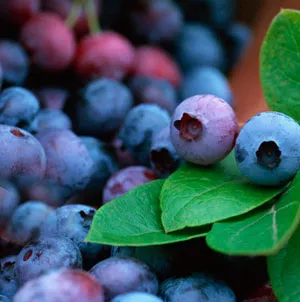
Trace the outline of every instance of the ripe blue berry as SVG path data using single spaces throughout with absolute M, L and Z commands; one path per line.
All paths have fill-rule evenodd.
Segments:
M 12 298 L 18 290 L 19 286 L 14 274 L 14 269 L 16 260 L 16 256 L 9 256 L 4 258 L 0 259 L 0 295 L 4 295 L 8 297 L 8 298 Z
M 234 292 L 225 284 L 219 281 L 215 280 L 211 277 L 203 274 L 196 274 L 191 276 L 183 278 L 172 278 L 168 279 L 162 283 L 160 290 L 160 295 L 164 301 L 173 302 L 180 301 L 199 302 L 210 301 L 235 302 L 236 298 Z
M 95 265 L 90 271 L 91 275 L 93 275 L 104 288 L 105 299 L 109 301 L 115 297 L 121 294 L 135 291 L 142 292 L 146 292 L 152 294 L 157 294 L 158 290 L 158 281 L 155 275 L 146 264 L 133 258 L 121 257 L 111 257 L 104 260 Z
M 36 97 L 29 90 L 19 87 L 11 87 L 3 90 L 0 96 L 0 123 L 13 126 L 18 126 L 23 127 L 28 125 L 37 113 L 39 109 L 39 103 Z
M 150 161 L 152 167 L 158 175 L 164 178 L 168 176 L 178 168 L 181 162 L 181 158 L 177 153 L 171 141 L 170 134 L 170 127 L 164 128 L 153 136 L 152 141 L 150 153 Z
M 54 237 L 40 238 L 40 239 L 33 241 L 27 245 L 22 249 L 17 257 L 15 265 L 15 275 L 20 285 L 22 285 L 28 281 L 40 276 L 50 271 L 51 270 L 65 267 L 70 268 L 82 268 L 82 258 L 79 249 L 73 241 L 65 237 L 56 236 Z
M 41 225 L 49 214 L 54 210 L 44 203 L 39 201 L 29 201 L 20 205 L 14 212 L 8 224 L 7 229 L 8 236 L 12 241 L 22 245 L 35 238 L 39 235 Z
M 238 130 L 238 124 L 233 109 L 224 100 L 212 95 L 197 95 L 183 101 L 176 109 L 173 115 L 171 123 L 171 140 L 178 154 L 185 160 L 196 164 L 205 165 L 213 164 L 224 158 L 232 149 L 234 145 Z
M 7 296 L 1 295 L 0 296 L 0 302 L 10 302 L 11 301 Z
M 112 300 L 110 301 L 113 302 L 163 302 L 163 300 L 162 300 L 156 296 L 148 293 L 138 292 L 130 292 L 132 293 L 128 293 L 119 295 Z
M 194 68 L 186 73 L 184 76 L 184 80 L 181 87 L 180 94 L 181 98 L 185 99 L 195 95 L 204 94 L 211 94 L 223 99 L 229 104 L 232 105 L 233 101 L 232 93 L 227 79 L 223 73 L 216 68 L 206 66 L 208 67 L 202 67 Z
M 298 123 L 290 117 L 284 114 L 277 112 L 264 112 L 254 116 L 244 125 L 239 134 L 236 142 L 235 153 L 237 163 L 242 173 L 252 182 L 260 185 L 273 186 L 284 184 L 294 176 L 300 168 L 300 127 Z
M 62 268 L 30 281 L 25 284 L 17 293 L 14 298 L 14 302 L 34 302 L 32 301 L 47 302 L 77 301 L 84 302 L 104 302 L 103 290 L 100 284 L 91 276 L 87 273 L 81 270 L 66 268 Z
M 151 145 L 152 138 L 155 133 L 168 126 L 170 122 L 170 118 L 168 112 L 156 105 L 148 104 L 143 104 L 137 106 L 130 110 L 125 120 L 123 125 L 120 130 L 118 137 L 122 142 L 124 146 L 137 161 L 138 162 L 143 165 L 149 165 L 149 157 Z

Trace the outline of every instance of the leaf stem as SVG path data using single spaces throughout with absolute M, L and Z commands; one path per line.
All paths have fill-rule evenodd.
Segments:
M 73 28 L 76 23 L 77 20 L 81 13 L 82 8 L 84 3 L 83 0 L 74 0 L 72 4 L 71 9 L 69 13 L 65 22 L 68 26 L 68 27 Z
M 97 11 L 94 0 L 86 0 L 85 4 L 85 8 L 88 19 L 88 23 L 90 32 L 93 33 L 97 33 L 101 31 L 101 28 L 98 20 Z

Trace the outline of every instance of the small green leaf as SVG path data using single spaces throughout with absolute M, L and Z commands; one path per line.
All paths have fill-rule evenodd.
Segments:
M 188 240 L 193 238 L 205 236 L 209 229 L 208 227 L 204 228 L 195 228 L 171 234 L 165 234 L 161 221 L 161 212 L 159 204 L 159 194 L 164 181 L 162 180 L 156 180 L 137 187 L 126 194 L 108 203 L 100 208 L 97 212 L 93 220 L 91 228 L 85 241 L 103 244 L 121 246 L 141 246 L 165 244 L 170 243 Z
M 261 48 L 260 59 L 260 72 L 262 85 L 267 103 L 270 109 L 282 112 L 292 117 L 300 123 L 300 41 L 300 12 L 295 10 L 282 10 L 274 19 L 268 31 Z
M 238 169 L 234 158 L 234 154 L 230 154 L 227 158 L 218 164 L 212 167 L 202 167 L 190 164 L 186 164 L 167 179 L 164 184 L 160 195 L 162 212 L 162 222 L 166 231 L 169 232 L 180 230 L 186 227 L 197 227 L 244 214 L 260 206 L 273 198 L 283 191 L 283 188 L 263 188 L 252 184 L 242 177 Z
M 277 202 L 270 207 L 259 208 L 255 211 L 239 217 L 226 221 L 215 223 L 206 238 L 207 243 L 212 249 L 226 254 L 237 255 L 267 255 L 276 253 L 285 245 L 299 224 L 300 218 L 300 172 L 294 180 L 286 192 L 280 198 Z
M 300 302 L 300 255 L 300 225 L 298 227 L 286 246 L 280 250 L 278 254 L 267 257 L 268 271 L 272 287 L 275 294 L 280 302 Z

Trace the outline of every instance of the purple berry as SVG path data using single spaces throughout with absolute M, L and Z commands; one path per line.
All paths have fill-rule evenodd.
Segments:
M 8 224 L 7 231 L 9 239 L 21 245 L 25 244 L 39 235 L 40 231 L 40 227 L 46 218 L 46 217 L 54 210 L 44 203 L 39 201 L 29 201 L 20 205 L 14 212 Z
M 197 95 L 183 101 L 176 109 L 173 115 L 171 123 L 171 140 L 178 154 L 185 160 L 196 164 L 205 165 L 213 164 L 223 159 L 231 151 L 234 146 L 238 131 L 238 124 L 233 109 L 224 100 L 212 95 Z
M 123 195 L 132 189 L 138 186 L 158 178 L 152 170 L 142 166 L 132 166 L 120 170 L 111 176 L 108 181 L 103 191 L 103 203 L 107 203 L 111 200 Z
M 54 236 L 56 237 L 41 238 L 30 243 L 23 248 L 17 257 L 15 265 L 15 275 L 20 285 L 21 285 L 54 269 L 63 268 L 82 268 L 82 258 L 79 249 L 73 241 L 64 237 Z
M 150 293 L 155 295 L 158 291 L 158 281 L 155 275 L 146 264 L 135 259 L 124 257 L 111 257 L 100 262 L 93 267 L 90 272 L 104 288 L 105 299 L 109 301 L 118 295 L 134 291 Z
M 32 92 L 26 89 L 19 87 L 11 87 L 2 91 L 0 98 L 0 123 L 8 125 L 15 126 L 23 127 L 28 125 L 37 113 L 39 109 L 39 103 L 37 99 Z
M 4 295 L 8 297 L 8 298 L 12 298 L 18 290 L 19 286 L 15 278 L 14 271 L 15 264 L 17 256 L 13 255 L 14 256 L 10 256 L 0 259 L 0 295 Z
M 185 301 L 194 302 L 218 301 L 227 302 L 236 302 L 236 298 L 234 292 L 225 284 L 212 278 L 212 277 L 202 274 L 195 274 L 189 277 L 181 278 L 171 278 L 166 280 L 162 283 L 160 291 L 160 295 L 164 301 L 169 302 Z
M 46 170 L 46 157 L 45 152 L 42 146 L 36 138 L 26 131 L 19 128 L 5 125 L 0 125 L 0 141 L 2 142 L 0 152 L 0 179 L 9 179 L 16 176 L 33 176 L 41 179 L 44 175 Z
M 171 141 L 170 134 L 170 127 L 166 127 L 161 130 L 153 136 L 152 141 L 150 152 L 150 162 L 152 167 L 157 174 L 162 177 L 165 178 L 175 171 L 180 165 L 182 160 L 176 151 Z
M 12 183 L 3 181 L 1 182 L 0 183 L 0 228 L 6 225 L 15 210 L 19 204 L 20 202 L 20 197 L 19 193 L 17 189 Z
M 31 302 L 35 301 L 42 302 L 64 302 L 68 301 L 93 302 L 104 302 L 103 290 L 100 284 L 91 276 L 87 273 L 83 271 L 72 269 L 61 269 L 35 279 L 26 283 L 17 293 L 14 298 L 14 302 Z
M 64 129 L 59 130 L 57 129 L 51 129 L 41 132 L 36 136 L 44 148 L 47 156 L 47 161 L 46 178 L 56 181 L 60 185 L 65 186 L 72 190 L 83 190 L 90 180 L 93 170 L 93 161 L 87 149 L 78 136 L 73 133 L 72 131 Z
M 69 238 L 75 242 L 78 246 L 82 253 L 84 258 L 95 258 L 104 248 L 102 245 L 85 242 L 84 241 L 87 235 L 91 225 L 93 217 L 96 213 L 96 209 L 89 206 L 78 204 L 70 204 L 58 208 L 48 216 L 44 223 L 42 227 L 42 236 L 64 236 Z

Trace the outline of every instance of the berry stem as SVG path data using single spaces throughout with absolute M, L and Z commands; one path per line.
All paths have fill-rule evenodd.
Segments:
M 101 31 L 101 28 L 99 23 L 97 14 L 97 10 L 95 6 L 95 1 L 93 0 L 86 0 L 85 4 L 85 8 L 88 19 L 88 23 L 89 27 L 91 33 L 97 33 Z
M 65 22 L 68 27 L 73 28 L 76 23 L 77 20 L 80 15 L 82 8 L 84 3 L 83 0 L 74 0 L 72 4 L 71 10 L 70 11 Z

